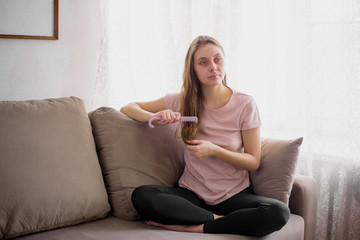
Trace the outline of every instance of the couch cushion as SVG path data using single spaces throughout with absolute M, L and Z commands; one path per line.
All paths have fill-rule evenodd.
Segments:
M 254 172 L 250 172 L 251 181 L 255 192 L 260 195 L 277 199 L 287 204 L 288 204 L 291 191 L 294 179 L 294 174 L 298 158 L 299 148 L 302 142 L 303 138 L 297 138 L 299 139 L 289 140 L 263 139 L 261 149 L 261 163 L 259 169 Z
M 117 110 L 107 107 L 103 107 L 89 113 L 97 149 L 109 197 L 113 216 L 128 220 L 133 220 L 138 218 L 136 211 L 133 207 L 131 201 L 131 194 L 136 187 L 147 184 L 153 184 L 171 186 L 176 183 L 183 171 L 184 166 L 183 157 L 184 144 L 181 139 L 175 137 L 173 129 L 169 126 L 157 126 L 154 129 L 149 127 L 147 123 L 138 122 L 128 117 Z
M 109 205 L 92 135 L 90 122 L 82 100 L 74 97 L 54 99 L 22 101 L 4 101 L 0 102 L 0 222 L 0 238 L 10 238 L 30 233 L 71 225 L 104 217 L 109 211 Z
M 22 237 L 17 240 L 65 240 L 116 240 L 140 240 L 144 239 L 149 240 L 229 240 L 290 240 L 304 240 L 304 221 L 302 217 L 297 215 L 291 214 L 289 219 L 285 226 L 279 231 L 273 232 L 272 234 L 262 237 L 253 237 L 240 235 L 226 234 L 207 234 L 183 232 L 171 231 L 156 227 L 149 226 L 140 221 L 127 221 L 109 216 L 106 218 L 100 220 L 56 230 L 23 237 Z

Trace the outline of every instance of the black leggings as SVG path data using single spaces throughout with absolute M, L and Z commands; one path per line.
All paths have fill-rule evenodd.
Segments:
M 145 185 L 135 189 L 132 195 L 132 202 L 137 211 L 145 220 L 149 220 L 164 224 L 173 225 L 196 225 L 205 224 L 203 229 L 205 233 L 214 233 L 237 234 L 253 236 L 261 236 L 269 234 L 280 229 L 285 225 L 289 218 L 290 214 L 289 208 L 283 202 L 273 199 L 264 197 L 254 194 L 251 187 L 214 206 L 207 204 L 194 193 L 184 188 L 176 187 L 169 187 L 153 185 Z M 213 213 L 225 216 L 214 221 Z

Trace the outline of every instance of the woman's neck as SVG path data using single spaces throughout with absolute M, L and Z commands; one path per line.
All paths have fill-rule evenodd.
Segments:
M 220 85 L 208 87 L 210 86 L 202 86 L 203 102 L 206 106 L 215 109 L 219 108 L 225 105 L 230 99 L 232 95 L 232 92 L 230 88 L 222 84 L 218 84 Z

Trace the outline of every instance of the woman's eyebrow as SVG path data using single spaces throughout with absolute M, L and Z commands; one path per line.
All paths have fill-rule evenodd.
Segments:
M 199 57 L 197 60 L 207 59 L 207 57 Z M 216 54 L 212 57 L 215 57 L 221 55 L 220 51 L 219 53 Z

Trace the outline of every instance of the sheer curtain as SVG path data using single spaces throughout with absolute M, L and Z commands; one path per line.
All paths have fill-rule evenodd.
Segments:
M 357 239 L 360 233 L 360 97 L 360 13 L 360 2 L 356 0 L 260 0 L 254 1 L 236 0 L 109 0 L 101 3 L 106 24 L 103 43 L 104 51 L 99 66 L 99 75 L 94 94 L 93 108 L 106 105 L 117 109 L 131 101 L 146 101 L 156 99 L 170 92 L 179 92 L 181 85 L 184 58 L 189 44 L 197 35 L 209 35 L 218 39 L 225 49 L 227 67 L 228 83 L 233 89 L 252 95 L 257 101 L 263 122 L 262 133 L 263 137 L 280 138 L 304 137 L 297 172 L 314 177 L 319 185 L 319 205 L 317 223 L 316 239 Z

